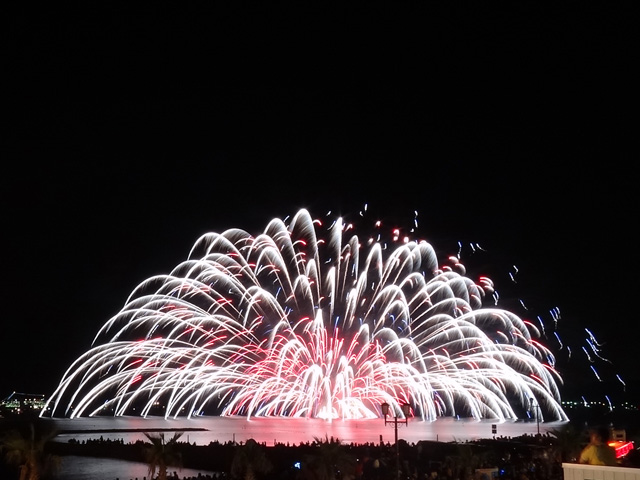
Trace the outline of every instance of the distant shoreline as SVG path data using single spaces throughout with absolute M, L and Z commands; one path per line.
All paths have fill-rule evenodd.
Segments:
M 58 430 L 58 434 L 75 434 L 98 433 L 128 433 L 161 432 L 169 432 L 171 431 L 176 432 L 199 431 L 209 431 L 205 428 L 123 428 L 103 429 L 97 428 L 99 429 L 91 429 L 69 430 L 64 429 Z

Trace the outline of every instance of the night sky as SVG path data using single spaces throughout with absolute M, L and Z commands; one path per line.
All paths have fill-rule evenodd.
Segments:
M 56 10 L 24 8 L 11 13 L 4 43 L 7 54 L 3 95 L 3 267 L 0 398 L 15 391 L 51 394 L 70 362 L 89 348 L 97 329 L 122 307 L 129 293 L 147 277 L 172 270 L 202 233 L 238 227 L 258 235 L 273 217 L 283 218 L 304 207 L 321 216 L 329 211 L 357 221 L 364 205 L 386 225 L 408 228 L 418 211 L 418 237 L 433 242 L 442 258 L 458 253 L 458 243 L 478 242 L 487 252 L 463 260 L 474 275 L 489 272 L 506 303 L 526 302 L 528 319 L 559 308 L 564 340 L 573 344 L 571 362 L 560 361 L 566 397 L 628 399 L 638 393 L 636 291 L 638 256 L 635 238 L 637 182 L 631 156 L 632 95 L 627 15 L 571 1 L 552 11 L 528 1 L 512 5 L 441 7 L 368 3 L 341 9 L 276 6 L 208 7 L 204 4 L 154 3 L 143 8 L 114 3 L 94 7 L 72 2 Z M 604 381 L 597 381 L 582 350 L 588 328 L 602 344 L 602 359 L 594 364 Z M 508 276 L 516 265 L 517 284 Z

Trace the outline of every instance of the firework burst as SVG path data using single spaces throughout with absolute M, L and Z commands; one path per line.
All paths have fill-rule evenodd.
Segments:
M 441 266 L 432 247 L 428 242 L 396 238 L 391 247 L 379 241 L 362 242 L 340 218 L 325 226 L 302 209 L 288 222 L 274 218 L 261 235 L 253 236 L 239 229 L 207 234 L 197 240 L 188 257 L 169 274 L 148 278 L 133 291 L 122 309 L 101 327 L 91 348 L 68 368 L 44 411 L 54 416 L 153 414 L 160 404 L 165 417 L 199 414 L 213 406 L 221 415 L 310 417 L 321 418 L 370 418 L 380 416 L 380 403 L 387 402 L 399 411 L 399 404 L 410 403 L 413 414 L 427 420 L 456 415 L 476 418 L 515 419 L 534 399 L 543 414 L 554 421 L 568 419 L 559 404 L 558 377 L 551 352 L 536 340 L 539 330 L 510 311 L 484 305 L 484 298 L 494 292 L 490 278 L 470 279 L 456 256 Z

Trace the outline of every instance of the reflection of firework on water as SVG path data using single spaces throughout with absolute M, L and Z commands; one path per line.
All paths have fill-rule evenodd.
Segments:
M 447 265 L 439 265 L 434 249 L 427 242 L 396 238 L 392 248 L 379 241 L 370 241 L 366 248 L 355 235 L 349 236 L 350 226 L 337 219 L 326 228 L 327 238 L 320 238 L 321 223 L 302 210 L 288 223 L 274 218 L 262 234 L 255 237 L 240 229 L 206 234 L 195 243 L 188 260 L 178 265 L 170 274 L 147 279 L 134 290 L 123 309 L 101 328 L 91 349 L 71 364 L 50 400 L 46 411 L 53 416 L 153 414 L 160 404 L 166 417 L 197 414 L 214 406 L 224 415 L 298 416 L 324 418 L 368 418 L 380 415 L 380 403 L 387 402 L 397 409 L 400 403 L 409 402 L 415 415 L 427 419 L 451 415 L 501 419 L 517 418 L 534 399 L 548 420 L 568 419 L 559 404 L 558 377 L 551 352 L 535 340 L 539 329 L 507 310 L 482 306 L 485 295 L 494 293 L 490 279 L 469 280 L 457 257 L 450 258 Z

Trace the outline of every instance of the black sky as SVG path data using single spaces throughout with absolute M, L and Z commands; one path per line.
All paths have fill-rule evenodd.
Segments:
M 509 283 L 507 269 L 517 264 L 521 295 L 542 311 L 558 306 L 569 338 L 583 339 L 585 327 L 594 332 L 629 390 L 637 391 L 635 304 L 636 249 L 633 234 L 636 221 L 636 176 L 633 164 L 631 60 L 627 15 L 618 7 L 569 2 L 552 10 L 529 1 L 511 5 L 439 7 L 405 3 L 398 5 L 372 3 L 340 8 L 276 5 L 211 6 L 163 2 L 134 7 L 117 3 L 90 5 L 74 2 L 54 8 L 24 6 L 10 15 L 5 39 L 8 87 L 3 91 L 3 231 L 4 273 L 0 397 L 14 390 L 51 393 L 67 366 L 88 348 L 99 327 L 122 306 L 129 292 L 146 277 L 167 272 L 184 258 L 199 235 L 236 226 L 258 234 L 271 218 L 288 216 L 301 208 L 356 216 L 363 205 L 391 222 L 408 225 L 417 209 L 421 236 L 442 248 L 442 256 L 457 252 L 457 242 L 478 242 L 490 251 L 486 268 L 495 270 L 497 287 Z M 610 392 L 622 399 L 620 381 L 598 383 L 582 361 L 566 369 L 571 395 Z

